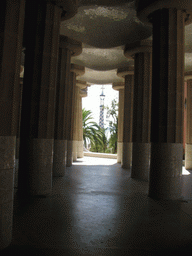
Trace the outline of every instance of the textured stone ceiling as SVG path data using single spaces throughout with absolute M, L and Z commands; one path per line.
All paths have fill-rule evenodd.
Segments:
M 134 64 L 134 60 L 128 60 L 124 55 L 124 46 L 115 47 L 115 48 L 106 49 L 102 49 L 94 47 L 93 47 L 83 44 L 83 50 L 81 55 L 72 58 L 72 62 L 76 64 L 85 66 L 88 68 L 100 71 L 109 70 L 120 68 Z
M 85 74 L 83 76 L 77 77 L 77 80 L 80 80 L 89 82 L 91 84 L 108 84 L 114 82 L 124 82 L 124 79 L 117 76 L 117 70 L 115 69 L 108 71 L 99 71 L 87 68 L 85 68 Z
M 146 38 L 151 35 L 151 27 L 147 27 L 136 17 L 136 13 L 133 3 L 128 3 L 121 6 L 110 7 L 100 6 L 83 6 L 79 7 L 78 12 L 73 18 L 62 22 L 61 26 L 60 33 L 65 35 L 73 39 L 75 39 L 92 46 L 100 48 L 108 48 L 115 47 L 119 46 Z
M 129 60 L 124 57 L 124 48 L 125 44 L 132 43 L 143 39 L 150 38 L 152 31 L 151 27 L 147 26 L 139 20 L 136 16 L 134 1 L 122 0 L 79 0 L 79 4 L 78 13 L 72 18 L 61 23 L 60 34 L 67 36 L 83 43 L 83 50 L 81 55 L 72 58 L 72 63 L 85 66 L 86 68 L 86 74 L 77 79 L 82 80 L 92 83 L 100 84 L 104 83 L 108 84 L 113 82 L 122 81 L 122 79 L 116 76 L 117 68 L 122 68 L 133 64 L 133 60 Z M 186 26 L 185 31 L 185 70 L 187 71 L 192 70 L 192 24 Z
M 80 0 L 79 3 L 78 13 L 72 18 L 61 23 L 60 34 L 62 34 L 83 43 L 83 50 L 81 55 L 72 58 L 72 63 L 85 66 L 86 67 L 86 71 L 85 75 L 78 79 L 97 84 L 117 82 L 124 80 L 116 76 L 117 68 L 122 68 L 133 64 L 133 61 L 128 60 L 124 55 L 124 45 L 127 43 L 140 40 L 149 37 L 151 34 L 151 27 L 146 26 L 136 17 L 136 13 L 133 1 L 120 0 Z

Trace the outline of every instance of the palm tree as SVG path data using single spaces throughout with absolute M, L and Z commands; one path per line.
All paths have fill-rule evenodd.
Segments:
M 118 104 L 116 100 L 114 98 L 111 103 L 111 108 L 107 107 L 107 113 L 111 116 L 113 121 L 110 121 L 109 124 L 110 135 L 109 142 L 109 147 L 112 148 L 112 152 L 115 153 L 117 153 L 117 141 L 118 125 Z
M 105 133 L 106 129 L 102 128 L 99 127 L 99 141 L 97 136 L 96 139 L 94 136 L 94 143 L 95 144 L 91 143 L 91 151 L 96 152 L 100 152 L 104 153 L 106 152 L 108 143 L 107 138 Z
M 85 147 L 87 148 L 88 144 L 88 142 L 91 142 L 91 145 L 94 147 L 102 144 L 102 135 L 101 130 L 97 123 L 92 121 L 93 120 L 92 113 L 90 110 L 85 110 L 83 107 L 82 111 L 83 121 L 83 138 Z

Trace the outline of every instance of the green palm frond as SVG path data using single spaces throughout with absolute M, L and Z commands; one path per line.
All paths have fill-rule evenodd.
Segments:
M 99 148 L 105 148 L 107 143 L 107 139 L 105 135 L 105 131 L 101 129 L 97 123 L 93 121 L 92 112 L 89 110 L 85 110 L 84 107 L 82 111 L 83 121 L 83 138 L 85 147 L 89 146 L 88 145 L 89 140 L 93 149 L 94 147 L 98 149 Z

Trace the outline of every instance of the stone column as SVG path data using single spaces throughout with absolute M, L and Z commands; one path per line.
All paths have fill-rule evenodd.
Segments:
M 188 170 L 192 170 L 192 103 L 191 105 L 192 99 L 192 80 L 188 80 L 187 83 L 187 123 L 186 136 L 185 153 L 185 168 Z
M 82 50 L 82 44 L 74 40 L 72 40 L 64 36 L 60 36 L 59 56 L 58 59 L 57 83 L 56 96 L 55 122 L 54 141 L 54 146 L 53 169 L 53 176 L 64 176 L 66 167 L 67 151 L 67 138 L 65 129 L 66 123 L 67 100 L 67 93 L 69 84 L 70 72 L 71 60 L 71 56 L 76 56 L 80 54 Z
M 122 163 L 123 145 L 123 125 L 124 107 L 124 90 L 125 84 L 120 82 L 121 83 L 114 83 L 112 84 L 112 88 L 119 91 L 119 99 L 118 116 L 118 130 L 117 147 L 117 163 Z
M 82 108 L 82 97 L 86 97 L 87 95 L 87 83 L 83 81 L 77 80 L 76 85 L 78 88 L 79 86 L 78 103 L 78 115 L 77 132 L 77 158 L 83 158 L 83 131 Z
M 134 55 L 135 68 L 134 85 L 134 92 L 133 115 L 133 129 L 132 140 L 133 144 L 132 161 L 132 168 L 131 177 L 147 181 L 149 180 L 150 158 L 150 154 L 151 146 L 150 142 L 151 110 L 151 94 L 152 72 L 152 41 L 146 41 L 142 40 L 144 41 L 137 42 L 132 45 L 127 45 L 125 49 L 125 56 L 129 57 Z
M 78 140 L 78 129 L 79 123 L 78 125 L 79 119 L 79 90 L 80 90 L 79 87 L 75 86 L 75 90 L 74 103 L 74 114 L 73 127 L 74 125 L 73 132 L 73 161 L 76 161 L 77 160 L 77 156 Z
M 180 199 L 182 186 L 181 182 L 182 170 L 183 148 L 183 97 L 184 75 L 184 12 L 177 9 L 181 7 L 180 3 L 173 8 L 167 9 L 168 7 L 159 10 L 156 5 L 151 4 L 149 9 L 145 7 L 145 13 L 155 7 L 149 16 L 149 18 L 153 25 L 153 62 L 152 95 L 151 135 L 151 163 L 149 183 L 149 196 L 155 199 Z M 139 12 L 142 13 L 143 5 Z M 174 1 L 170 4 L 174 4 L 178 1 Z
M 74 95 L 76 79 L 76 75 L 75 72 L 71 72 L 70 74 L 70 78 L 68 86 L 68 88 L 66 88 L 67 103 L 66 110 L 66 120 L 65 129 L 67 141 L 67 159 L 66 166 L 69 167 L 72 165 L 73 159 L 73 131 L 74 127 L 73 123 L 74 117 Z
M 73 132 L 72 136 L 73 144 L 73 161 L 76 161 L 78 156 L 78 149 L 79 143 L 78 139 L 79 135 L 79 125 L 80 127 L 79 118 L 79 112 L 80 94 L 79 96 L 80 91 L 79 87 L 80 83 L 79 82 L 77 83 L 75 79 L 74 97 L 73 103 L 74 107 L 73 108 L 73 115 L 72 122 Z M 78 77 L 84 74 L 85 72 L 85 67 L 73 64 L 71 66 L 71 72 L 75 73 L 76 77 Z
M 122 160 L 121 164 L 124 169 L 130 169 L 132 164 L 132 126 L 133 106 L 133 98 L 134 78 L 134 69 L 131 65 L 126 71 L 118 69 L 117 75 L 125 78 L 124 98 L 124 108 L 123 127 L 123 147 Z
M 0 15 L 1 19 L 0 28 L 1 33 L 0 36 L 1 47 L 0 52 L 0 106 L 0 150 L 0 224 L 0 251 L 6 247 L 11 243 L 12 235 L 13 200 L 14 194 L 14 174 L 15 164 L 16 142 L 17 129 L 20 89 L 20 64 L 22 48 L 24 19 L 25 5 L 25 0 L 12 1 L 14 0 L 0 1 Z
M 26 48 L 25 61 L 25 72 L 23 84 L 22 110 L 21 115 L 21 126 L 19 168 L 18 192 L 22 199 L 27 201 L 30 195 L 47 195 L 51 193 L 52 189 L 52 174 L 53 158 L 54 136 L 54 125 L 56 82 L 56 74 L 59 44 L 59 34 L 61 14 L 61 9 L 52 3 L 47 3 L 43 1 L 26 1 L 26 12 L 24 36 L 24 43 Z
M 21 108 L 22 98 L 23 82 L 23 77 L 21 77 L 21 72 L 20 75 L 20 96 L 18 112 L 17 120 L 18 120 L 17 124 L 17 128 L 16 145 L 16 151 L 15 168 L 15 173 L 14 182 L 14 186 L 17 190 L 18 186 L 18 177 L 19 161 L 19 155 L 20 139 L 20 129 L 21 113 Z

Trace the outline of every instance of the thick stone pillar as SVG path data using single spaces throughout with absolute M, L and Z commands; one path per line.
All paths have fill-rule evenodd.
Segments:
M 75 90 L 76 76 L 75 72 L 71 72 L 70 74 L 70 78 L 67 90 L 66 91 L 67 98 L 66 115 L 66 124 L 65 124 L 67 143 L 67 159 L 66 166 L 69 167 L 72 165 L 73 159 L 73 136 L 74 122 L 73 124 L 74 116 L 74 96 L 75 96 L 74 92 Z
M 20 95 L 19 104 L 17 120 L 18 120 L 17 124 L 17 128 L 16 145 L 16 154 L 15 158 L 16 156 L 15 163 L 15 173 L 14 182 L 14 186 L 17 190 L 18 186 L 18 177 L 19 161 L 19 155 L 20 139 L 20 129 L 21 113 L 21 108 L 22 98 L 23 82 L 23 77 L 21 77 L 21 72 L 20 75 Z
M 79 121 L 78 136 L 77 154 L 77 158 L 83 158 L 84 154 L 83 153 L 83 122 L 82 117 L 83 119 L 82 114 L 82 97 L 80 93 L 79 94 Z
M 124 98 L 124 109 L 123 128 L 123 147 L 122 160 L 121 164 L 124 169 L 130 169 L 132 164 L 132 127 L 133 107 L 133 98 L 134 78 L 134 69 L 133 67 L 129 67 L 129 69 L 125 71 L 119 70 L 118 69 L 117 75 L 125 78 Z
M 74 114 L 73 127 L 74 125 L 73 134 L 73 161 L 76 161 L 77 159 L 78 142 L 78 130 L 79 114 L 79 91 L 80 91 L 79 87 L 75 86 L 75 90 L 74 103 Z
M 83 158 L 83 122 L 82 117 L 82 97 L 86 97 L 87 95 L 87 83 L 83 81 L 78 80 L 76 83 L 76 86 L 79 87 L 78 102 L 78 115 L 77 132 L 77 158 Z
M 119 91 L 119 100 L 118 117 L 118 130 L 117 147 L 117 163 L 122 163 L 123 145 L 123 124 L 124 106 L 124 90 L 125 84 L 123 83 L 113 83 L 112 85 L 113 89 L 114 89 Z
M 187 123 L 186 136 L 185 153 L 185 168 L 188 170 L 192 170 L 192 103 L 191 105 L 192 99 L 192 80 L 188 80 L 187 83 Z
M 60 36 L 59 56 L 58 59 L 57 83 L 56 96 L 55 122 L 54 139 L 55 137 L 54 144 L 53 170 L 53 176 L 64 176 L 66 167 L 67 151 L 67 138 L 65 129 L 67 120 L 66 119 L 67 112 L 68 105 L 67 107 L 68 88 L 70 80 L 71 56 L 76 56 L 80 54 L 82 50 L 82 44 L 74 40 L 72 40 L 64 36 Z
M 153 62 L 152 95 L 151 135 L 151 163 L 149 185 L 149 196 L 155 199 L 181 199 L 181 182 L 182 170 L 183 148 L 183 98 L 184 76 L 184 12 L 175 8 L 168 9 L 164 8 L 155 10 L 149 16 L 153 26 Z M 154 7 L 153 4 L 149 8 Z M 182 7 L 178 4 L 178 8 Z M 138 12 L 142 12 L 141 8 Z M 177 2 L 173 1 L 173 4 Z
M 15 164 L 16 142 L 18 115 L 20 92 L 20 64 L 22 48 L 23 32 L 24 19 L 25 1 L 21 0 L 16 1 L 10 0 L 0 2 L 0 43 L 1 41 L 0 48 L 0 99 L 0 143 L 0 251 L 6 247 L 11 243 L 12 235 L 13 200 L 14 194 L 14 176 Z
M 79 106 L 80 98 L 79 100 L 80 94 L 79 96 L 80 91 L 79 86 L 79 82 L 77 83 L 75 79 L 75 85 L 74 90 L 73 101 L 72 120 L 72 125 L 73 129 L 72 134 L 72 141 L 73 147 L 72 151 L 73 157 L 73 161 L 76 161 L 78 156 L 78 137 L 79 131 L 78 131 L 80 123 L 79 122 Z M 73 64 L 71 66 L 71 73 L 72 71 L 75 75 L 75 77 L 77 77 L 83 75 L 85 72 L 85 67 Z
M 134 54 L 135 69 L 134 84 L 134 92 L 133 115 L 133 129 L 132 140 L 133 144 L 132 161 L 132 168 L 131 177 L 147 181 L 149 180 L 150 158 L 150 154 L 151 146 L 150 142 L 151 110 L 151 93 L 152 71 L 152 41 L 142 41 L 136 43 L 133 45 L 127 45 L 125 51 L 125 56 L 130 56 Z
M 29 195 L 47 195 L 51 193 L 52 189 L 52 173 L 53 159 L 54 137 L 54 125 L 56 82 L 56 74 L 59 44 L 59 34 L 61 14 L 61 9 L 52 3 L 47 3 L 43 1 L 27 1 L 25 13 L 26 14 L 24 36 L 24 43 L 26 48 L 25 61 L 25 72 L 23 84 L 23 95 L 22 100 L 20 144 L 18 192 L 22 199 L 28 200 Z

